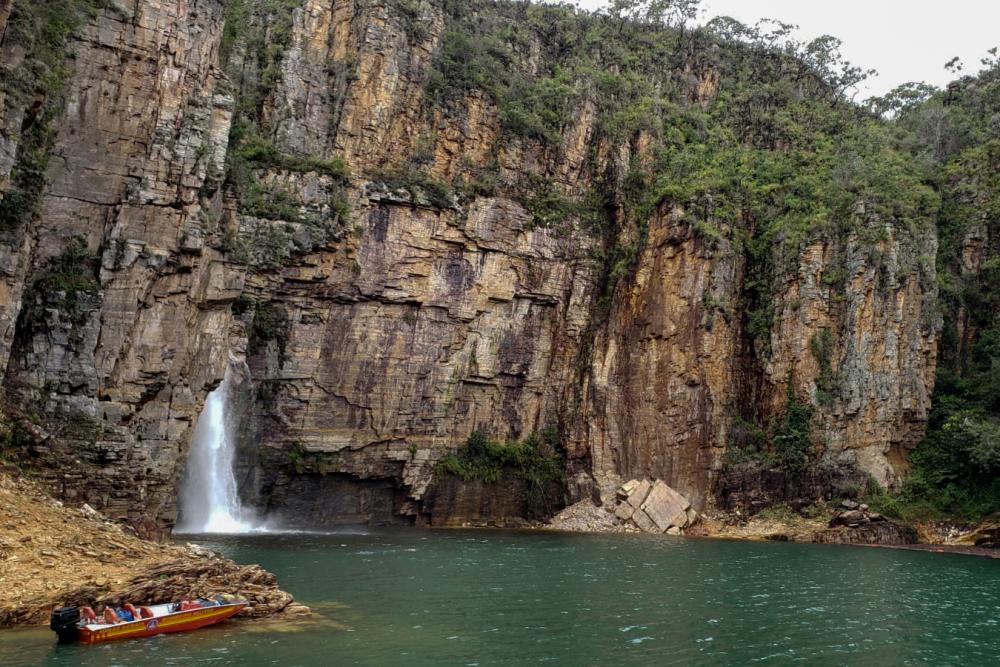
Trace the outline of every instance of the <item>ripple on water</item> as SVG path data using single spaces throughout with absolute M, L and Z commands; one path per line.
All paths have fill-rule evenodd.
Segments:
M 47 631 L 0 633 L 0 665 L 234 664 L 361 665 L 397 664 L 404 660 L 407 666 L 556 662 L 560 664 L 744 664 L 798 660 L 822 664 L 990 664 L 1000 653 L 999 570 L 995 561 L 921 553 L 820 546 L 748 544 L 567 535 L 376 530 L 364 535 L 257 536 L 213 539 L 205 544 L 241 561 L 263 563 L 302 603 L 318 608 L 329 623 L 289 630 L 266 624 L 229 624 L 185 635 L 99 647 L 54 647 Z

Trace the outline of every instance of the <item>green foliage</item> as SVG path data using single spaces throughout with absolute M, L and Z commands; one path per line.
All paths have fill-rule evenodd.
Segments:
M 938 214 L 940 306 L 945 316 L 939 351 L 938 375 L 927 437 L 911 455 L 912 473 L 901 491 L 882 500 L 903 515 L 921 517 L 956 515 L 973 521 L 1000 509 L 1000 259 L 1000 129 L 1000 61 L 994 48 L 979 76 L 964 76 L 942 92 L 920 87 L 898 93 L 902 100 L 891 101 L 899 126 L 907 132 L 909 150 L 930 169 L 943 203 Z M 967 251 L 970 238 L 981 244 L 977 258 L 970 265 Z
M 20 419 L 12 419 L 0 413 L 0 461 L 17 461 L 23 459 L 27 449 L 34 444 L 34 440 Z
M 294 471 L 298 474 L 304 474 L 307 468 L 307 462 L 308 454 L 301 442 L 294 442 L 288 452 L 289 464 Z
M 252 356 L 265 349 L 273 342 L 276 346 L 280 359 L 284 360 L 290 333 L 289 326 L 284 310 L 268 301 L 257 301 L 254 307 L 254 314 L 248 335 L 248 353 Z
M 603 207 L 605 203 L 600 192 L 596 189 L 592 189 L 582 196 L 572 196 L 558 190 L 551 182 L 544 179 L 536 179 L 534 183 L 529 184 L 525 189 L 525 193 L 519 201 L 531 215 L 531 227 L 569 231 L 574 225 L 592 233 L 599 233 L 604 222 Z
M 778 468 L 794 473 L 802 472 L 813 462 L 815 451 L 813 439 L 813 427 L 814 409 L 810 404 L 800 401 L 794 394 L 789 381 L 788 400 L 784 412 L 772 427 L 772 460 Z
M 817 463 L 816 450 L 814 439 L 814 407 L 796 396 L 790 376 L 788 383 L 786 404 L 783 411 L 771 419 L 765 428 L 737 416 L 730 427 L 725 458 L 725 465 L 730 468 L 747 467 L 761 467 L 780 470 L 793 475 L 799 475 Z
M 492 440 L 482 431 L 477 429 L 469 437 L 463 449 L 439 463 L 436 472 L 457 476 L 468 482 L 478 481 L 490 484 L 499 483 L 503 478 L 505 469 L 509 469 L 524 479 L 541 484 L 563 479 L 565 462 L 557 449 L 558 437 L 553 443 L 551 432 L 547 431 L 545 438 L 535 434 L 520 442 L 505 442 Z
M 820 405 L 828 406 L 833 402 L 835 387 L 835 378 L 832 366 L 832 358 L 834 350 L 833 334 L 830 328 L 824 327 L 810 339 L 810 350 L 819 367 L 819 374 L 816 380 L 817 390 L 817 399 Z
M 503 129 L 511 135 L 527 138 L 554 145 L 561 143 L 563 125 L 569 120 L 574 90 L 571 74 L 558 66 L 552 75 L 530 80 L 523 78 L 514 79 L 509 89 L 504 93 L 500 108 L 500 118 Z
M 525 481 L 526 489 L 524 512 L 528 518 L 539 518 L 551 514 L 561 501 L 561 492 L 565 482 L 565 458 L 562 452 L 558 431 L 554 426 L 550 426 L 540 434 L 533 434 L 521 442 L 510 441 L 504 442 L 491 440 L 484 432 L 478 429 L 472 433 L 460 451 L 438 463 L 434 471 L 440 475 L 452 475 L 466 482 L 500 483 L 510 474 Z
M 406 166 L 370 172 L 367 176 L 373 181 L 381 182 L 391 191 L 395 192 L 406 191 L 412 201 L 417 201 L 423 196 L 432 207 L 440 209 L 451 208 L 455 207 L 455 194 L 450 185 L 430 176 L 425 169 L 414 164 Z
M 88 310 L 84 308 L 86 297 L 96 295 L 100 290 L 100 285 L 96 278 L 95 260 L 82 239 L 74 238 L 68 244 L 62 254 L 50 260 L 42 274 L 31 284 L 25 292 L 17 331 L 23 336 L 44 330 L 47 326 L 46 321 L 48 312 L 53 309 L 74 325 L 83 325 L 88 315 Z
M 250 168 L 280 170 L 304 173 L 313 172 L 333 177 L 345 183 L 350 177 L 350 172 L 344 160 L 339 155 L 326 159 L 310 156 L 299 156 L 281 153 L 272 142 L 256 136 L 244 138 L 232 153 L 233 159 L 246 163 Z
M 465 97 L 474 92 L 484 93 L 497 104 L 502 127 L 507 137 L 519 137 L 554 145 L 561 143 L 561 129 L 571 118 L 572 102 L 576 89 L 572 72 L 557 66 L 548 72 L 531 75 L 521 70 L 522 61 L 515 45 L 530 39 L 527 29 L 519 32 L 516 26 L 494 12 L 477 13 L 469 8 L 452 14 L 454 22 L 442 35 L 426 85 L 427 99 L 433 104 L 447 106 L 462 103 Z

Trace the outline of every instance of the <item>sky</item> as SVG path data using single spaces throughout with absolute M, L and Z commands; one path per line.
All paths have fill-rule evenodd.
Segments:
M 879 70 L 879 76 L 865 83 L 858 98 L 880 95 L 903 83 L 921 80 L 941 87 L 956 77 L 944 70 L 944 64 L 956 55 L 964 61 L 967 74 L 980 70 L 980 60 L 991 47 L 1000 46 L 1000 0 L 792 0 L 703 0 L 708 19 L 720 15 L 728 15 L 746 24 L 752 24 L 762 18 L 773 18 L 801 26 L 797 39 L 806 40 L 828 33 L 843 40 L 842 54 L 855 65 Z M 606 5 L 604 0 L 580 0 L 580 6 L 593 9 Z

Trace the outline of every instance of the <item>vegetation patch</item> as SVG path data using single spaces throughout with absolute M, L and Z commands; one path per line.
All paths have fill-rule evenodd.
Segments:
M 787 401 L 784 410 L 763 427 L 736 416 L 730 431 L 725 461 L 727 467 L 733 468 L 748 466 L 779 470 L 794 475 L 801 474 L 818 463 L 814 432 L 815 407 L 797 397 L 790 376 L 787 387 Z
M 370 181 L 383 183 L 391 192 L 407 192 L 412 202 L 424 198 L 433 207 L 439 209 L 453 208 L 456 203 L 455 193 L 449 184 L 431 177 L 423 167 L 412 164 L 411 165 L 382 170 L 373 171 L 367 174 Z
M 493 441 L 482 430 L 476 429 L 458 452 L 437 464 L 435 472 L 440 475 L 452 475 L 466 482 L 482 482 L 488 484 L 497 484 L 503 481 L 508 474 L 525 481 L 527 485 L 526 510 L 530 517 L 547 515 L 560 499 L 553 496 L 553 488 L 562 488 L 565 482 L 565 457 L 562 452 L 557 429 L 551 426 L 541 434 L 533 434 L 523 441 Z
M 91 309 L 87 299 L 100 293 L 100 285 L 96 277 L 95 261 L 82 239 L 76 238 L 69 242 L 63 253 L 50 261 L 45 270 L 25 291 L 17 328 L 18 336 L 27 337 L 47 329 L 47 313 L 54 310 L 74 327 L 84 325 Z
M 248 353 L 252 356 L 264 351 L 273 343 L 276 347 L 280 360 L 284 360 L 290 336 L 290 329 L 286 314 L 282 308 L 269 301 L 256 301 L 253 310 L 253 317 L 248 334 Z
M 828 406 L 833 402 L 835 395 L 835 378 L 832 366 L 832 358 L 834 350 L 833 336 L 830 328 L 824 327 L 810 339 L 810 350 L 819 367 L 819 374 L 816 380 L 817 392 L 817 402 L 823 406 Z

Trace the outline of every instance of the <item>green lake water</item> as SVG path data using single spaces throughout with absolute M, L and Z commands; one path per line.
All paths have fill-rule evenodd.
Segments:
M 692 540 L 682 538 L 475 531 L 408 530 L 361 530 L 332 535 L 262 536 L 200 540 L 241 562 L 259 562 L 277 575 L 285 588 L 321 614 L 312 621 L 229 623 L 192 633 L 95 646 L 57 646 L 48 630 L 0 631 L 0 665 L 553 665 L 824 664 L 893 665 L 897 664 L 970 665 L 1000 664 L 1000 560 L 870 548 Z

